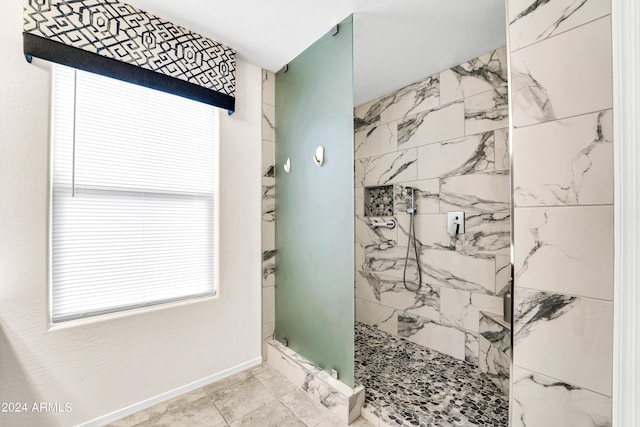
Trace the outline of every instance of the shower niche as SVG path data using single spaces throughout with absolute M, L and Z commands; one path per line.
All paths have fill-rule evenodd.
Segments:
M 385 216 L 393 216 L 394 210 L 394 190 L 393 185 L 383 186 L 365 187 L 364 196 L 364 210 L 365 216 L 370 217 L 374 216 L 378 217 Z

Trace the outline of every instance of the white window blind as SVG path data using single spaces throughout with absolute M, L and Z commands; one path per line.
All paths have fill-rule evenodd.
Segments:
M 51 257 L 51 298 L 52 321 L 56 322 L 166 302 L 215 294 L 215 210 L 218 119 L 216 108 L 177 96 L 57 65 L 54 74 Z

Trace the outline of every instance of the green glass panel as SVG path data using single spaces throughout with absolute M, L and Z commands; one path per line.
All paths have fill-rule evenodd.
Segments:
M 286 338 L 290 348 L 328 371 L 333 368 L 338 370 L 340 380 L 353 387 L 354 381 L 354 221 L 353 66 L 353 25 L 351 16 L 339 25 L 339 32 L 335 36 L 328 33 L 288 64 L 288 70 L 277 73 L 276 78 L 276 339 Z M 318 167 L 313 161 L 317 146 L 325 147 L 324 166 Z M 285 173 L 283 166 L 290 159 L 290 173 Z

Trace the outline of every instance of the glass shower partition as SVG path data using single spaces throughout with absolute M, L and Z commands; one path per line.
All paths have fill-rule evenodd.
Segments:
M 353 59 L 353 19 L 349 17 L 338 25 L 338 32 L 330 31 L 292 61 L 276 75 L 276 256 L 276 339 L 286 340 L 291 349 L 327 371 L 336 369 L 342 382 L 352 387 L 354 383 L 354 198 Z M 324 147 L 324 161 L 320 166 L 315 157 L 318 147 Z

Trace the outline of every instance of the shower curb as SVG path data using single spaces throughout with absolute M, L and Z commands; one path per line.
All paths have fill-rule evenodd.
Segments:
M 320 368 L 291 349 L 272 339 L 267 344 L 268 363 L 280 372 L 291 382 L 327 408 L 343 422 L 349 424 L 359 418 L 364 401 L 364 387 L 358 384 L 354 389 L 334 378 Z

